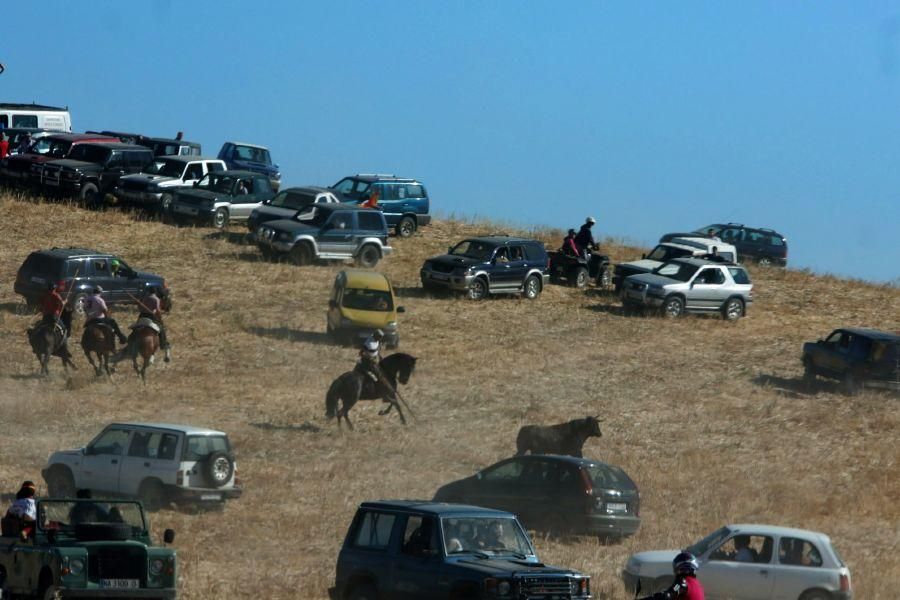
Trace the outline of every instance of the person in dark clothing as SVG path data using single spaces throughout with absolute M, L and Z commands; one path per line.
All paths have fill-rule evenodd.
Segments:
M 581 254 L 588 258 L 591 250 L 595 249 L 597 245 L 592 234 L 591 229 L 596 222 L 594 218 L 589 216 L 581 227 L 574 239 L 574 242 Z
M 109 514 L 107 510 L 99 504 L 92 502 L 77 502 L 71 509 L 69 515 L 69 524 L 74 525 L 84 523 L 88 523 L 107 522 Z M 91 490 L 87 489 L 79 489 L 76 493 L 76 498 L 80 500 L 90 500 L 92 497 Z
M 564 237 L 561 249 L 564 255 L 576 257 L 580 255 L 579 250 L 575 242 L 576 233 L 574 229 L 569 229 L 566 236 Z

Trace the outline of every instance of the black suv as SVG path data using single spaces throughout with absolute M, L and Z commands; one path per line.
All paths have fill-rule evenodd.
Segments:
M 354 176 L 346 177 L 331 187 L 345 202 L 358 203 L 368 200 L 373 193 L 378 193 L 378 208 L 384 213 L 388 226 L 393 227 L 397 235 L 404 238 L 412 235 L 418 227 L 431 223 L 429 196 L 423 184 L 414 179 L 397 177 L 393 175 L 367 174 L 359 174 Z
M 423 288 L 428 289 L 442 288 L 466 292 L 471 299 L 481 299 L 490 294 L 505 293 L 521 293 L 528 299 L 535 299 L 549 280 L 549 257 L 542 243 L 531 239 L 503 236 L 489 236 L 464 240 L 448 249 L 448 254 L 430 258 L 425 261 L 420 271 L 420 276 Z
M 900 391 L 900 335 L 893 333 L 870 329 L 856 328 L 842 328 L 832 332 L 826 339 L 805 343 L 803 349 L 804 380 L 808 388 L 813 388 L 817 375 L 841 381 L 845 392 L 851 395 L 858 393 L 863 387 L 869 387 Z
M 504 599 L 564 600 L 591 598 L 589 576 L 570 569 L 549 566 L 540 562 L 525 531 L 514 515 L 506 512 L 471 506 L 405 500 L 365 502 L 360 505 L 346 536 L 337 560 L 334 587 L 328 590 L 332 600 L 355 600 L 383 598 L 406 598 L 420 600 Z
M 121 176 L 141 172 L 154 158 L 152 150 L 142 146 L 119 143 L 84 143 L 72 148 L 67 158 L 46 163 L 43 168 L 43 184 L 46 190 L 68 195 L 76 195 L 89 207 L 96 207 L 101 205 L 106 194 L 115 188 Z
M 783 267 L 787 265 L 788 247 L 786 238 L 776 231 L 766 228 L 753 228 L 735 223 L 709 225 L 688 233 L 670 233 L 663 235 L 660 239 L 660 243 L 667 242 L 676 237 L 717 237 L 722 241 L 733 245 L 737 248 L 739 257 L 750 257 L 759 264 L 765 266 L 774 265 Z
M 23 297 L 30 307 L 35 308 L 46 293 L 49 282 L 55 282 L 76 312 L 82 309 L 80 300 L 97 284 L 104 288 L 104 298 L 108 304 L 124 304 L 135 303 L 148 288 L 153 289 L 160 298 L 164 310 L 169 311 L 171 304 L 168 286 L 163 278 L 157 275 L 137 271 L 128 266 L 123 260 L 111 254 L 80 248 L 55 248 L 31 252 L 18 271 L 13 290 Z M 114 275 L 112 259 L 118 259 L 120 266 Z
M 582 535 L 595 535 L 606 541 L 633 535 L 640 527 L 640 496 L 635 482 L 619 467 L 586 458 L 556 455 L 523 455 L 506 459 L 488 467 L 470 477 L 444 485 L 435 493 L 434 500 L 439 501 L 481 505 L 515 513 L 528 528 L 555 533 L 574 533 Z

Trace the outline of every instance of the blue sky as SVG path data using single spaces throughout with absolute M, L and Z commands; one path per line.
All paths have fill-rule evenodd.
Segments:
M 180 129 L 214 155 L 226 139 L 268 144 L 288 184 L 329 184 L 355 172 L 384 172 L 419 178 L 429 189 L 436 212 L 464 216 L 485 216 L 524 225 L 576 226 L 589 214 L 597 217 L 599 233 L 650 246 L 664 233 L 726 220 L 771 227 L 788 237 L 792 266 L 880 281 L 900 279 L 900 6 L 895 2 L 410 2 L 46 1 L 5 6 L 0 100 L 68 104 L 76 130 L 109 129 L 170 136 Z M 33 24 L 17 32 L 13 24 Z

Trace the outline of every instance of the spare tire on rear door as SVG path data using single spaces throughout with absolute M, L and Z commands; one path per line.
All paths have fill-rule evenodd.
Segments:
M 231 478 L 234 472 L 234 460 L 232 455 L 222 451 L 217 451 L 209 454 L 204 461 L 202 468 L 203 475 L 209 485 L 216 488 L 224 486 Z

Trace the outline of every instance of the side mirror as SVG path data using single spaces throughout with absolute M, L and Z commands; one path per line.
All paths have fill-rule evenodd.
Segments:
M 195 188 L 199 186 L 199 181 L 195 181 L 193 184 L 194 189 Z
M 401 306 L 398 306 L 396 310 L 397 313 L 405 313 L 405 307 Z
M 447 253 L 449 254 L 452 253 L 453 248 L 452 247 L 448 247 Z
M 475 476 L 476 478 L 476 479 L 480 480 L 484 477 L 483 476 L 482 472 L 477 472 Z
M 93 447 L 84 447 L 82 451 L 83 455 L 87 456 L 91 456 L 95 454 Z
M 331 308 L 337 308 L 338 305 L 337 304 L 336 300 L 332 299 L 330 301 L 329 299 L 328 306 Z
M 172 529 L 165 529 L 163 539 L 166 544 L 170 544 L 174 542 L 175 536 L 175 531 Z

